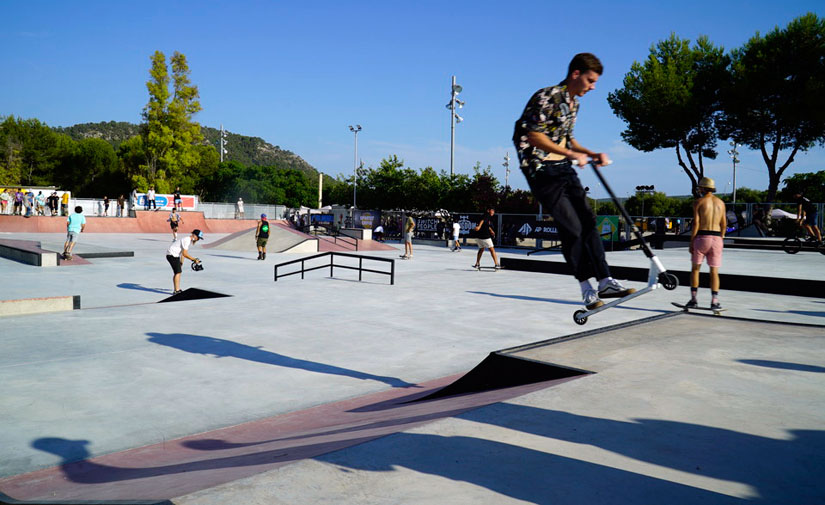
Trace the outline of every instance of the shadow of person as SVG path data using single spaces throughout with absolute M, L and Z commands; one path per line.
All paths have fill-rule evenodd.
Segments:
M 467 291 L 467 293 L 474 294 L 485 295 L 500 298 L 508 298 L 518 300 L 539 302 L 560 304 L 580 306 L 582 305 L 582 301 L 564 300 L 560 299 L 536 297 L 521 295 L 511 295 L 480 291 Z M 623 305 L 615 307 L 626 310 L 643 311 L 648 312 L 663 313 L 661 314 L 672 312 L 668 310 L 642 308 L 638 307 L 631 307 Z
M 715 427 L 657 419 L 635 419 L 631 421 L 619 421 L 585 416 L 521 405 L 503 403 L 460 415 L 462 419 L 503 427 L 557 440 L 594 446 L 638 460 L 693 474 L 751 485 L 759 494 L 760 498 L 749 500 L 758 503 L 825 503 L 825 457 L 825 430 L 788 430 L 789 438 L 777 439 Z
M 171 290 L 159 288 L 153 288 L 145 287 L 139 284 L 133 283 L 120 283 L 116 287 L 127 289 L 137 290 L 151 292 L 155 293 L 170 294 Z
M 742 363 L 757 366 L 787 370 L 791 370 L 815 373 L 825 373 L 825 367 L 814 365 L 809 365 L 797 363 L 779 361 L 758 359 L 739 359 L 735 361 Z
M 375 375 L 335 366 L 286 356 L 243 344 L 228 340 L 205 336 L 179 333 L 172 334 L 148 332 L 148 341 L 194 354 L 211 355 L 217 358 L 229 357 L 276 366 L 306 370 L 310 372 L 350 377 L 361 380 L 372 380 L 385 383 L 392 387 L 404 388 L 416 386 L 399 378 Z
M 316 459 L 344 468 L 374 472 L 397 472 L 399 466 L 418 472 L 472 484 L 527 503 L 544 504 L 602 504 L 644 504 L 655 503 L 686 504 L 705 503 L 720 505 L 745 503 L 745 500 L 634 472 L 497 441 L 465 436 L 446 436 L 405 432 L 380 439 L 372 443 L 325 455 Z

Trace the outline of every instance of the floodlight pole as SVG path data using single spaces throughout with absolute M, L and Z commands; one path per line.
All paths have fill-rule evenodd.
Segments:
M 730 142 L 732 149 L 727 152 L 731 156 L 733 165 L 733 185 L 732 202 L 735 206 L 736 202 L 736 164 L 739 162 L 738 157 L 739 151 L 738 153 L 737 147 L 740 145 L 735 142 Z
M 450 151 L 450 174 L 452 178 L 454 175 L 454 160 L 455 138 L 455 124 L 463 119 L 456 113 L 456 107 L 461 108 L 465 103 L 457 99 L 457 95 L 462 91 L 462 87 L 456 84 L 456 77 L 452 75 L 451 86 L 451 97 L 450 101 L 446 106 L 450 111 L 451 134 Z
M 507 152 L 504 158 L 504 162 L 503 165 L 505 168 L 505 192 L 509 191 L 509 176 L 510 172 L 509 165 L 510 158 L 509 156 L 509 152 Z
M 358 159 L 357 136 L 362 129 L 361 125 L 357 125 L 354 127 L 350 124 L 349 128 L 354 134 L 354 173 L 353 196 L 353 209 L 356 208 L 357 185 L 358 175 Z

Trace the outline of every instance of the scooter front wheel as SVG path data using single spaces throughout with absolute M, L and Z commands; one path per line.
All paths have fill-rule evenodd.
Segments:
M 588 317 L 584 315 L 587 311 L 579 309 L 581 310 L 574 311 L 573 318 L 576 324 L 581 325 L 583 325 L 587 323 Z

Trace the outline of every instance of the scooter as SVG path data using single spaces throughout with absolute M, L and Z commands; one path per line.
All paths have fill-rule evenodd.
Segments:
M 590 161 L 590 164 L 600 182 L 605 189 L 627 223 L 631 228 L 643 251 L 650 261 L 650 268 L 646 287 L 626 296 L 604 304 L 592 310 L 581 309 L 574 312 L 573 317 L 576 324 L 582 325 L 586 324 L 588 317 L 628 301 L 663 286 L 667 290 L 673 290 L 679 285 L 677 276 L 667 271 L 661 262 L 655 255 L 645 241 L 642 233 L 632 220 L 619 199 L 617 198 L 594 161 Z M 574 160 L 573 164 L 578 165 Z

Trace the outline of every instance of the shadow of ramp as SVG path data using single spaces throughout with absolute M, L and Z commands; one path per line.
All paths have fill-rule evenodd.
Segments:
M 196 288 L 188 288 L 180 293 L 170 296 L 156 303 L 175 302 L 197 300 L 202 299 L 226 297 L 230 297 L 233 295 L 229 295 Z
M 548 363 L 510 356 L 496 352 L 492 352 L 483 361 L 463 376 L 451 384 L 424 397 L 413 399 L 406 403 L 425 401 L 465 394 L 495 390 L 560 379 L 570 378 L 593 373 L 588 371 L 555 365 Z

